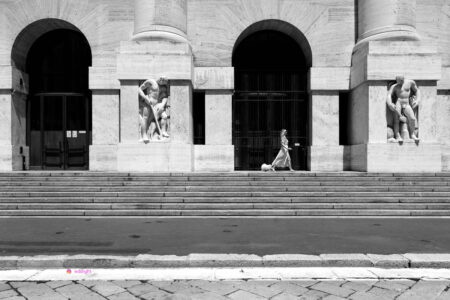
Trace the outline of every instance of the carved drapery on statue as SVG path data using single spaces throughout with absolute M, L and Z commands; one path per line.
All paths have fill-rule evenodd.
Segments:
M 388 89 L 386 116 L 387 118 L 387 137 L 389 142 L 397 142 L 401 143 L 406 140 L 412 140 L 419 143 L 418 133 L 418 111 L 420 96 L 420 92 L 416 84 L 413 80 L 406 79 L 402 76 L 397 76 L 395 82 L 389 84 Z
M 170 126 L 169 122 L 170 118 L 169 107 L 169 92 L 170 88 L 168 79 L 162 76 L 159 80 L 147 79 L 139 88 L 139 142 L 147 143 L 150 141 L 160 141 L 167 140 L 170 136 Z

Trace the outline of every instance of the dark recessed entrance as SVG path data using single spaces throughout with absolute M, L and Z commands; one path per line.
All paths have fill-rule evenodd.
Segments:
M 88 69 L 91 64 L 91 52 L 88 43 L 83 35 L 77 31 L 63 29 L 52 31 L 43 35 L 33 44 L 27 57 L 27 73 L 29 74 L 30 90 L 27 106 L 28 120 L 28 131 L 27 138 L 30 149 L 30 169 L 88 169 L 89 154 L 88 152 L 91 141 L 91 98 L 88 86 Z
M 235 147 L 235 170 L 259 170 L 262 163 L 271 163 L 280 149 L 280 129 L 287 129 L 290 147 L 293 149 L 290 153 L 294 170 L 306 170 L 307 166 L 308 126 L 308 109 L 307 78 L 308 68 L 302 50 L 294 40 L 281 32 L 269 30 L 264 30 L 252 34 L 243 40 L 236 48 L 233 55 L 233 65 L 235 69 L 235 93 L 233 99 L 233 143 Z

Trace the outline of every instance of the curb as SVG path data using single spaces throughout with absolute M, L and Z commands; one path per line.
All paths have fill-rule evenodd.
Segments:
M 143 254 L 135 256 L 91 255 L 17 256 L 0 256 L 0 269 L 5 270 L 43 268 L 47 269 L 52 268 L 230 268 L 253 267 L 372 267 L 386 269 L 425 268 L 450 268 L 450 254 L 424 254 L 408 253 L 387 255 L 371 254 L 323 254 L 319 255 L 285 254 L 258 256 L 251 254 L 191 254 L 186 256 L 166 255 L 155 255 Z

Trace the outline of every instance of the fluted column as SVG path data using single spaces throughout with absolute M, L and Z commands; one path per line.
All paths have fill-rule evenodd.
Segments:
M 187 42 L 186 29 L 187 31 L 187 0 L 135 0 L 135 19 L 133 40 L 169 40 L 177 42 Z
M 417 40 L 418 36 L 416 30 L 416 0 L 358 0 L 358 43 L 370 40 L 385 39 L 402 39 Z

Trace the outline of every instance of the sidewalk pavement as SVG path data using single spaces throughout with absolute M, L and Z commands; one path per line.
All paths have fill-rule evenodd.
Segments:
M 186 299 L 213 300 L 239 299 L 252 300 L 269 299 L 273 300 L 308 299 L 339 300 L 345 299 L 358 300 L 446 300 L 450 299 L 450 281 L 444 280 L 414 280 L 405 279 L 401 280 L 303 280 L 277 281 L 270 280 L 258 281 L 245 281 L 241 280 L 225 281 L 192 280 L 172 281 L 157 281 L 137 280 L 125 281 L 121 280 L 109 281 L 97 281 L 93 280 L 75 281 L 68 280 L 60 281 L 6 281 L 0 282 L 0 299 L 19 300 L 29 299 L 58 300 L 72 299 L 79 300 L 96 299 L 123 300 L 152 299 L 172 299 L 182 300 Z

